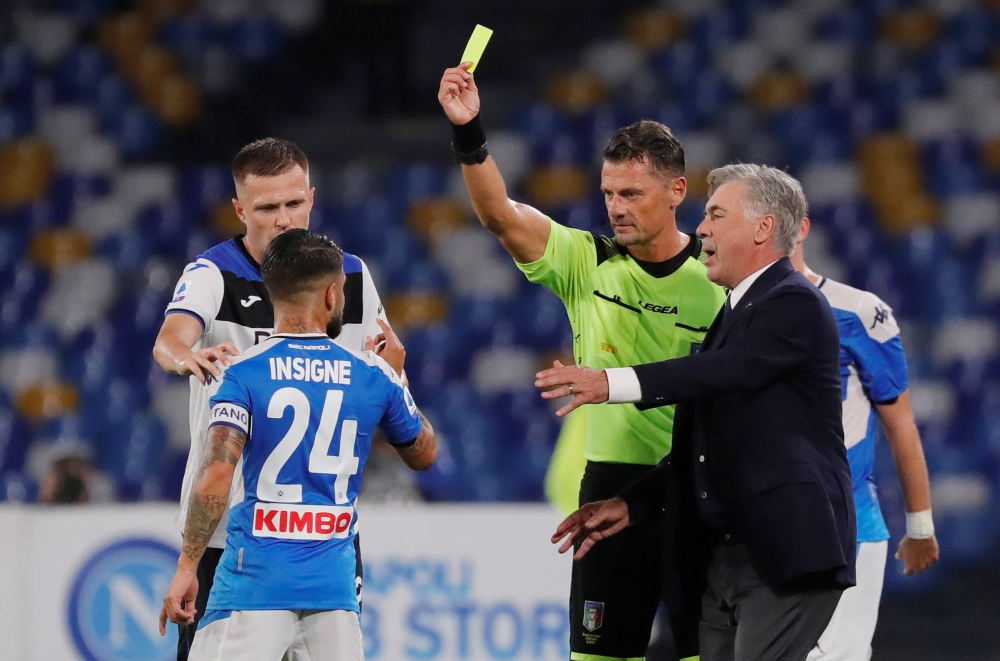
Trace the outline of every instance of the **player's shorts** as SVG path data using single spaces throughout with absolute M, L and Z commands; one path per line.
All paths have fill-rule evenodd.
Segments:
M 190 661 L 314 661 L 363 661 L 364 656 L 359 614 L 353 611 L 339 610 L 322 610 L 210 611 L 206 612 L 189 655 Z
M 876 626 L 887 558 L 888 541 L 860 543 L 856 563 L 856 585 L 844 591 L 832 618 L 817 644 L 807 657 L 807 661 L 870 661 L 872 654 L 871 643 Z
M 188 661 L 188 656 L 201 618 L 205 612 L 217 567 L 223 553 L 223 549 L 208 547 L 199 562 L 196 574 L 199 584 L 196 600 L 196 612 L 193 624 L 187 625 L 178 625 L 179 634 L 178 638 L 177 661 Z M 363 575 L 363 566 L 361 557 L 360 534 L 354 536 L 356 563 L 356 588 L 360 608 L 361 602 Z
M 595 545 L 584 558 L 573 563 L 570 603 L 571 633 L 570 643 L 571 659 L 587 659 L 593 656 L 628 658 L 645 656 L 660 596 L 659 574 L 661 547 L 661 525 L 631 526 Z M 645 465 L 588 462 L 581 485 L 580 504 L 610 498 L 655 467 Z

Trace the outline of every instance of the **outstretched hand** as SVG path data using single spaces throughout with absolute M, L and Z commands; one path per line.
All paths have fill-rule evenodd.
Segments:
M 572 400 L 556 412 L 556 416 L 563 417 L 583 404 L 607 402 L 609 398 L 609 386 L 606 371 L 580 366 L 565 366 L 557 359 L 551 368 L 537 373 L 534 385 L 541 390 L 543 399 L 555 399 L 572 395 Z
M 382 319 L 378 317 L 377 322 L 384 331 L 375 337 L 367 337 L 365 343 L 365 349 L 374 352 L 385 360 L 396 373 L 402 377 L 406 354 L 405 348 L 390 326 Z
M 440 84 L 438 99 L 450 121 L 456 125 L 463 125 L 469 123 L 480 111 L 480 98 L 473 74 L 466 70 L 472 66 L 472 62 L 464 62 L 460 66 L 446 69 Z
M 566 538 L 558 550 L 562 554 L 579 544 L 579 548 L 573 556 L 576 561 L 584 557 L 597 542 L 618 533 L 628 525 L 630 520 L 627 505 L 620 497 L 589 503 L 583 506 L 564 520 L 558 527 L 551 540 L 554 545 Z

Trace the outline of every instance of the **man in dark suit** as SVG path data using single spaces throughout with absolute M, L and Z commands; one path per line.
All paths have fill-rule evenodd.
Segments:
M 698 233 L 703 239 L 708 278 L 732 290 L 726 304 L 709 329 L 701 350 L 689 356 L 635 367 L 599 371 L 583 367 L 557 367 L 540 373 L 536 382 L 547 399 L 573 395 L 560 416 L 585 403 L 637 403 L 641 408 L 678 403 L 672 455 L 614 499 L 587 504 L 560 524 L 552 542 L 568 537 L 559 551 L 575 547 L 580 558 L 597 542 L 632 524 L 641 525 L 667 512 L 671 579 L 665 586 L 681 657 L 695 653 L 698 643 L 703 661 L 804 661 L 828 623 L 845 588 L 854 584 L 856 529 L 851 477 L 843 440 L 838 332 L 831 309 L 822 295 L 789 262 L 807 205 L 799 183 L 780 169 L 740 163 L 717 169 L 709 174 L 710 196 Z M 697 637 L 684 628 L 698 622 Z

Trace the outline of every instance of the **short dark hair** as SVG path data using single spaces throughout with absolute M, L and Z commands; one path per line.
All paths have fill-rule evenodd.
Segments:
M 661 123 L 650 120 L 641 120 L 618 130 L 610 139 L 603 153 L 605 161 L 616 164 L 628 161 L 647 162 L 651 170 L 673 177 L 682 177 L 685 172 L 685 163 L 683 147 L 668 127 Z
M 343 252 L 335 243 L 325 236 L 310 232 L 304 229 L 293 229 L 282 233 L 272 240 L 265 253 L 261 267 L 261 273 L 264 284 L 273 300 L 287 300 L 305 291 L 312 289 L 321 281 L 340 273 L 343 268 Z
M 232 174 L 235 181 L 241 184 L 249 175 L 262 176 L 274 176 L 282 174 L 297 164 L 308 174 L 308 160 L 303 150 L 294 143 L 283 139 L 268 137 L 251 143 L 243 147 L 234 158 L 232 164 Z

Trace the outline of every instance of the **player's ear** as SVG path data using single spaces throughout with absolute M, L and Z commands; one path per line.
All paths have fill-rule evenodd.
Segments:
M 336 281 L 330 283 L 325 292 L 325 306 L 328 311 L 333 311 L 336 307 L 336 296 L 337 284 Z

